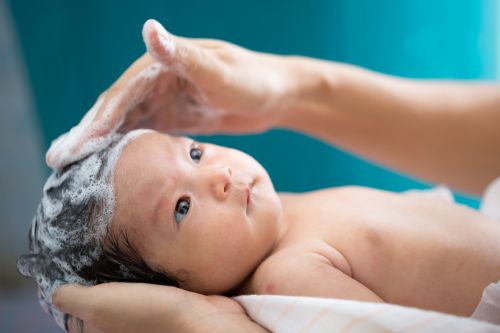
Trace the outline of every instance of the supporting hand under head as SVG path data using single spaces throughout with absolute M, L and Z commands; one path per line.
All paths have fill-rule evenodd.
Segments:
M 100 96 L 95 104 L 76 127 L 53 142 L 46 156 L 47 164 L 54 168 L 61 168 L 105 146 L 111 135 L 117 131 L 126 131 L 136 128 L 149 128 L 172 133 L 186 132 L 194 134 L 260 132 L 275 126 L 283 115 L 287 98 L 283 95 L 292 83 L 290 69 L 283 57 L 251 51 L 226 42 L 215 40 L 182 38 L 170 34 L 156 21 L 148 20 L 143 27 L 143 36 L 148 52 L 131 65 L 113 85 Z
M 268 331 L 251 321 L 246 315 L 243 308 L 235 301 L 229 298 L 221 296 L 207 296 L 172 287 L 140 283 L 107 283 L 90 287 L 75 284 L 62 286 L 57 290 L 53 297 L 54 304 L 63 311 L 71 315 L 68 325 L 70 333 L 98 333 L 175 332 L 179 333 L 188 332 L 192 333 L 201 332 L 244 332 L 263 333 Z M 83 327 L 80 327 L 75 318 L 83 319 Z

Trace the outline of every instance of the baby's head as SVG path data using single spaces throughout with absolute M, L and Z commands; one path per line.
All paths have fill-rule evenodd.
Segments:
M 139 130 L 123 135 L 117 134 L 108 147 L 51 175 L 44 187 L 44 194 L 30 231 L 30 252 L 19 259 L 18 266 L 22 274 L 37 279 L 42 306 L 63 326 L 64 317 L 51 303 L 52 292 L 60 285 L 73 282 L 89 285 L 113 281 L 144 282 L 171 285 L 202 293 L 221 293 L 235 287 L 255 268 L 271 249 L 276 239 L 282 211 L 280 202 L 267 173 L 253 158 L 239 151 L 209 144 L 198 144 L 185 137 L 175 137 L 150 131 Z

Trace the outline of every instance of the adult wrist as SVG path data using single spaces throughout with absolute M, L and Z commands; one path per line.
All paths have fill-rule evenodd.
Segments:
M 287 65 L 289 76 L 289 84 L 283 97 L 281 115 L 277 120 L 276 127 L 299 131 L 303 132 L 307 130 L 307 123 L 314 121 L 319 121 L 325 117 L 333 109 L 333 98 L 338 85 L 338 78 L 333 75 L 335 71 L 331 69 L 333 64 L 328 62 L 300 56 L 289 56 L 285 58 Z

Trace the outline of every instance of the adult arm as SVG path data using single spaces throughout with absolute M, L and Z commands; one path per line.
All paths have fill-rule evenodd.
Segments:
M 269 129 L 283 113 L 280 104 L 294 79 L 283 57 L 250 51 L 227 42 L 215 40 L 182 38 L 168 33 L 157 21 L 149 20 L 144 24 L 143 35 L 148 52 L 135 61 L 98 99 L 76 127 L 54 141 L 46 155 L 47 164 L 56 170 L 80 159 L 105 146 L 114 133 L 127 131 L 137 128 L 148 128 L 176 134 L 181 133 L 201 134 L 262 132 Z
M 148 127 L 164 131 L 197 134 L 262 132 L 275 126 L 303 132 L 382 164 L 432 182 L 442 183 L 463 191 L 479 194 L 487 184 L 500 174 L 500 86 L 494 84 L 414 80 L 392 77 L 344 64 L 293 56 L 281 56 L 251 51 L 226 42 L 214 40 L 182 38 L 169 33 L 156 21 L 150 20 L 144 25 L 143 36 L 149 52 L 137 60 L 98 100 L 96 104 L 70 133 L 56 140 L 47 154 L 47 163 L 54 168 L 60 168 L 89 154 L 116 131 L 126 131 L 134 128 Z
M 294 102 L 287 115 L 279 126 L 307 133 L 381 164 L 436 183 L 443 183 L 456 189 L 476 194 L 482 193 L 486 185 L 500 175 L 500 85 L 496 84 L 404 79 L 385 75 L 345 64 L 296 57 L 288 60 L 294 63 L 299 85 L 290 93 Z
M 83 333 L 135 333 L 139 332 L 158 333 L 170 332 L 187 333 L 207 332 L 222 333 L 231 332 L 260 333 L 269 332 L 251 320 L 245 313 L 243 308 L 236 302 L 227 297 L 219 296 L 206 296 L 171 287 L 139 283 L 108 283 L 90 287 L 78 285 L 66 285 L 61 287 L 54 293 L 53 300 L 54 304 L 65 313 L 71 314 L 73 318 L 80 318 L 83 322 Z M 72 319 L 70 326 L 73 332 L 79 332 L 77 321 Z

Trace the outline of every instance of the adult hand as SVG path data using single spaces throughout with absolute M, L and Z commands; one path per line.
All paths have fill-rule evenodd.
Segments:
M 72 316 L 68 325 L 72 333 L 133 333 L 144 332 L 153 333 L 176 332 L 180 333 L 187 332 L 267 332 L 250 320 L 246 315 L 243 308 L 236 302 L 229 298 L 221 296 L 206 296 L 172 287 L 140 283 L 106 283 L 90 287 L 85 287 L 77 284 L 65 285 L 57 289 L 53 297 L 54 304 L 62 311 Z M 83 320 L 83 330 L 79 329 L 76 318 Z
M 223 41 L 213 40 L 180 38 L 169 33 L 156 21 L 148 20 L 143 27 L 143 37 L 149 52 L 139 58 L 111 87 L 100 96 L 96 103 L 77 126 L 68 133 L 54 141 L 46 156 L 47 164 L 54 168 L 61 168 L 103 147 L 115 131 L 126 131 L 136 128 L 149 128 L 174 133 L 190 133 L 195 134 L 261 132 L 274 126 L 285 116 L 285 112 L 292 101 L 289 94 L 295 81 L 292 74 L 294 66 L 290 66 L 291 58 L 254 52 Z

